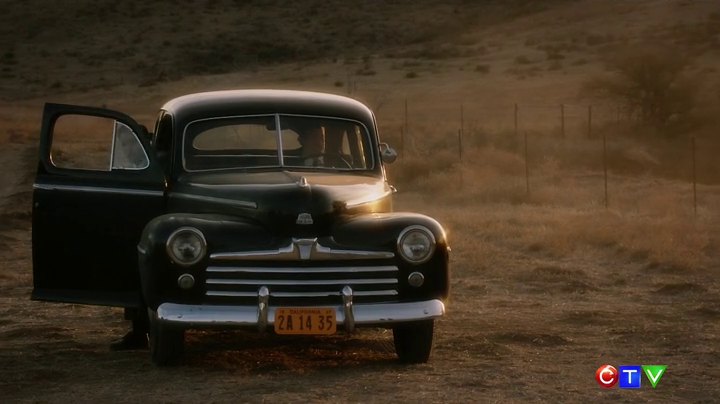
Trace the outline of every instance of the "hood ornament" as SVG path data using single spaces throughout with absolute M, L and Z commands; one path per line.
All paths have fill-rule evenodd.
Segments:
M 312 225 L 314 222 L 312 217 L 310 213 L 300 213 L 297 218 L 296 220 L 296 224 L 301 225 Z

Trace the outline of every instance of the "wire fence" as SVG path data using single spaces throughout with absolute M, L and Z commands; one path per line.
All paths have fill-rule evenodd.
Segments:
M 593 175 L 602 193 L 601 203 L 604 208 L 617 207 L 615 203 L 625 195 L 619 195 L 613 200 L 613 192 L 622 193 L 628 182 L 626 178 L 662 179 L 688 185 L 681 198 L 684 204 L 690 204 L 693 214 L 697 215 L 699 206 L 713 210 L 720 194 L 720 165 L 717 158 L 719 143 L 691 136 L 677 137 L 672 139 L 644 137 L 640 140 L 626 136 L 628 129 L 637 123 L 631 115 L 614 105 L 590 105 L 568 104 L 544 105 L 519 103 L 499 106 L 458 105 L 456 111 L 457 120 L 446 119 L 441 123 L 434 121 L 427 114 L 415 115 L 411 104 L 404 100 L 401 126 L 388 138 L 398 149 L 401 164 L 404 159 L 423 159 L 432 166 L 432 156 L 441 150 L 453 154 L 457 165 L 471 169 L 489 163 L 468 158 L 469 152 L 488 146 L 509 151 L 522 159 L 525 193 L 528 198 L 542 186 L 541 177 L 546 176 L 547 161 L 556 160 L 560 166 L 559 175 L 567 177 Z M 463 186 L 473 186 L 472 180 L 460 169 Z

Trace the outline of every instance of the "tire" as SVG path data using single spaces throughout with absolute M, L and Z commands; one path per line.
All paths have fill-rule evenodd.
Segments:
M 429 359 L 430 353 L 432 348 L 434 320 L 427 320 L 418 322 L 401 325 L 393 328 L 393 334 L 395 349 L 400 362 L 413 364 L 414 363 L 426 363 Z
M 157 312 L 148 309 L 150 321 L 149 334 L 149 343 L 150 351 L 153 363 L 158 366 L 167 366 L 176 364 L 182 355 L 184 348 L 184 330 L 171 327 L 161 323 L 158 319 Z

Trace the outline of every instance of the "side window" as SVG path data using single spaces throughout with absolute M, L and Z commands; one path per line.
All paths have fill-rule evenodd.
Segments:
M 112 151 L 111 153 L 112 159 L 111 170 L 122 169 L 135 170 L 147 168 L 149 164 L 148 158 L 142 145 L 136 135 L 131 128 L 124 124 L 116 121 L 113 133 Z
M 53 126 L 52 141 L 50 148 L 50 158 L 53 165 L 59 168 L 101 171 L 110 171 L 114 169 L 141 169 L 147 167 L 148 159 L 142 146 L 133 130 L 126 125 L 109 118 L 85 115 L 68 114 L 58 117 Z
M 82 115 L 62 115 L 55 122 L 53 130 L 50 158 L 54 166 L 61 168 L 109 171 L 113 129 L 114 129 L 114 120 L 106 118 Z

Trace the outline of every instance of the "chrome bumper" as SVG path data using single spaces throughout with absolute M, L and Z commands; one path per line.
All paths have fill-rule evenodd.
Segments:
M 274 324 L 275 308 L 268 306 L 264 293 L 260 293 L 258 306 L 189 305 L 172 303 L 162 303 L 157 310 L 158 320 L 166 324 L 189 328 L 238 327 L 256 327 L 262 332 Z M 344 327 L 347 332 L 352 332 L 356 326 L 388 326 L 415 321 L 432 319 L 442 316 L 445 311 L 443 302 L 437 299 L 417 302 L 400 303 L 363 304 L 353 305 L 351 295 L 348 300 L 348 293 L 343 293 L 344 303 L 338 306 L 322 306 L 335 308 L 337 324 Z

